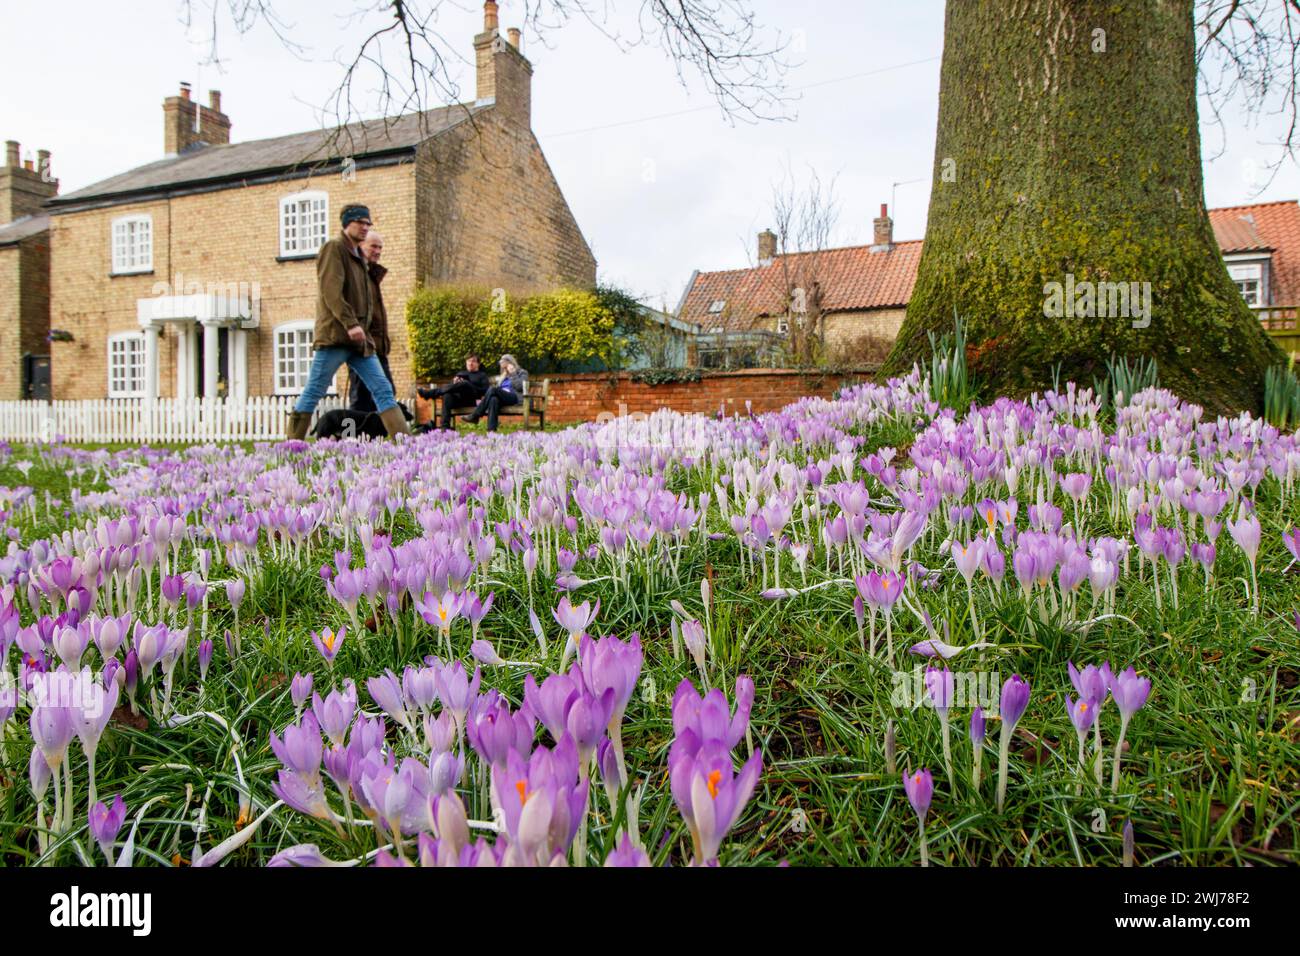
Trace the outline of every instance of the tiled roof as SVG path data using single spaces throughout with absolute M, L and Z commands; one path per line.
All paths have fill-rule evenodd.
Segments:
M 25 216 L 6 224 L 0 225 L 0 246 L 12 245 L 45 231 L 49 229 L 49 215 L 42 213 L 34 215 Z
M 871 246 L 858 246 L 776 257 L 771 264 L 747 269 L 697 273 L 682 303 L 679 318 L 699 324 L 706 332 L 719 326 L 729 331 L 752 328 L 754 320 L 785 312 L 784 289 L 809 284 L 814 277 L 820 286 L 823 312 L 854 311 L 907 306 L 914 285 L 923 242 L 919 240 L 896 243 L 889 252 L 873 251 Z M 1300 304 L 1300 203 L 1293 200 L 1208 210 L 1221 252 L 1271 251 L 1271 290 L 1273 302 L 1282 305 Z
M 1300 202 L 1290 200 L 1208 210 L 1218 241 L 1224 253 L 1271 250 L 1270 291 L 1272 302 L 1278 305 L 1300 305 Z
M 358 160 L 380 153 L 409 149 L 491 106 L 455 105 L 389 119 L 371 120 L 350 124 L 341 130 L 319 130 L 233 144 L 199 146 L 52 199 L 47 205 L 52 209 L 97 199 L 191 186 L 211 181 L 304 168 L 348 156 Z
M 769 265 L 746 269 L 699 273 L 683 301 L 679 318 L 700 324 L 706 332 L 720 326 L 732 331 L 751 327 L 755 319 L 785 312 L 785 289 L 801 287 L 810 289 L 815 281 L 821 292 L 821 307 L 824 312 L 852 311 L 905 306 L 913 289 L 922 243 L 917 240 L 896 243 L 889 251 L 873 251 L 869 245 L 777 256 Z M 718 303 L 722 303 L 721 312 L 709 311 Z

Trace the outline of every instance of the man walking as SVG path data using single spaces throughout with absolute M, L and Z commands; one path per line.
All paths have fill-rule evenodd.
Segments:
M 395 399 L 394 390 L 385 375 L 368 332 L 374 313 L 374 295 L 366 261 L 360 250 L 372 224 L 368 207 L 348 204 L 341 212 L 342 235 L 323 244 L 317 255 L 318 292 L 316 321 L 313 336 L 314 357 L 306 385 L 290 416 L 287 430 L 289 439 L 305 439 L 315 407 L 325 395 L 338 368 L 346 363 L 370 390 L 388 435 L 410 432 Z
M 385 306 L 383 301 L 381 283 L 388 270 L 379 263 L 383 249 L 383 239 L 377 231 L 371 229 L 361 245 L 361 250 L 366 260 L 374 303 L 374 310 L 369 332 L 378 358 L 388 381 L 396 391 L 388 358 L 391 346 Z M 373 397 L 358 375 L 350 373 L 348 408 L 357 411 L 373 412 L 377 410 Z
M 451 420 L 453 409 L 460 407 L 471 407 L 477 405 L 486 393 L 490 384 L 488 375 L 482 370 L 479 355 L 470 352 L 465 359 L 465 370 L 456 373 L 450 383 L 431 389 L 418 389 L 418 394 L 425 399 L 441 398 L 440 428 L 447 430 L 452 428 Z

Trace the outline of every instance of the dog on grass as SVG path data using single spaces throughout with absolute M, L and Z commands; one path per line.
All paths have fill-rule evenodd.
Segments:
M 322 414 L 312 431 L 316 438 L 350 439 L 365 436 L 372 438 L 386 438 L 387 432 L 378 412 L 369 412 L 350 409 L 335 409 Z M 408 423 L 414 417 L 405 404 L 397 403 Z

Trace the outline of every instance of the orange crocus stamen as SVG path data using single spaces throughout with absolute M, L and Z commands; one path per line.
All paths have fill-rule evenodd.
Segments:
M 520 780 L 516 782 L 515 786 L 518 793 L 521 805 L 525 805 L 530 795 L 527 791 L 527 784 L 526 780 Z
M 717 795 L 717 787 L 722 775 L 720 770 L 716 769 L 710 772 L 707 782 L 707 785 L 711 798 L 716 799 Z

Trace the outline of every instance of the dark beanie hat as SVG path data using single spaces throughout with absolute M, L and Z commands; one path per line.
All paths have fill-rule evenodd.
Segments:
M 344 229 L 352 222 L 358 220 L 371 218 L 368 207 L 361 205 L 348 205 L 343 208 L 341 215 L 341 222 Z

